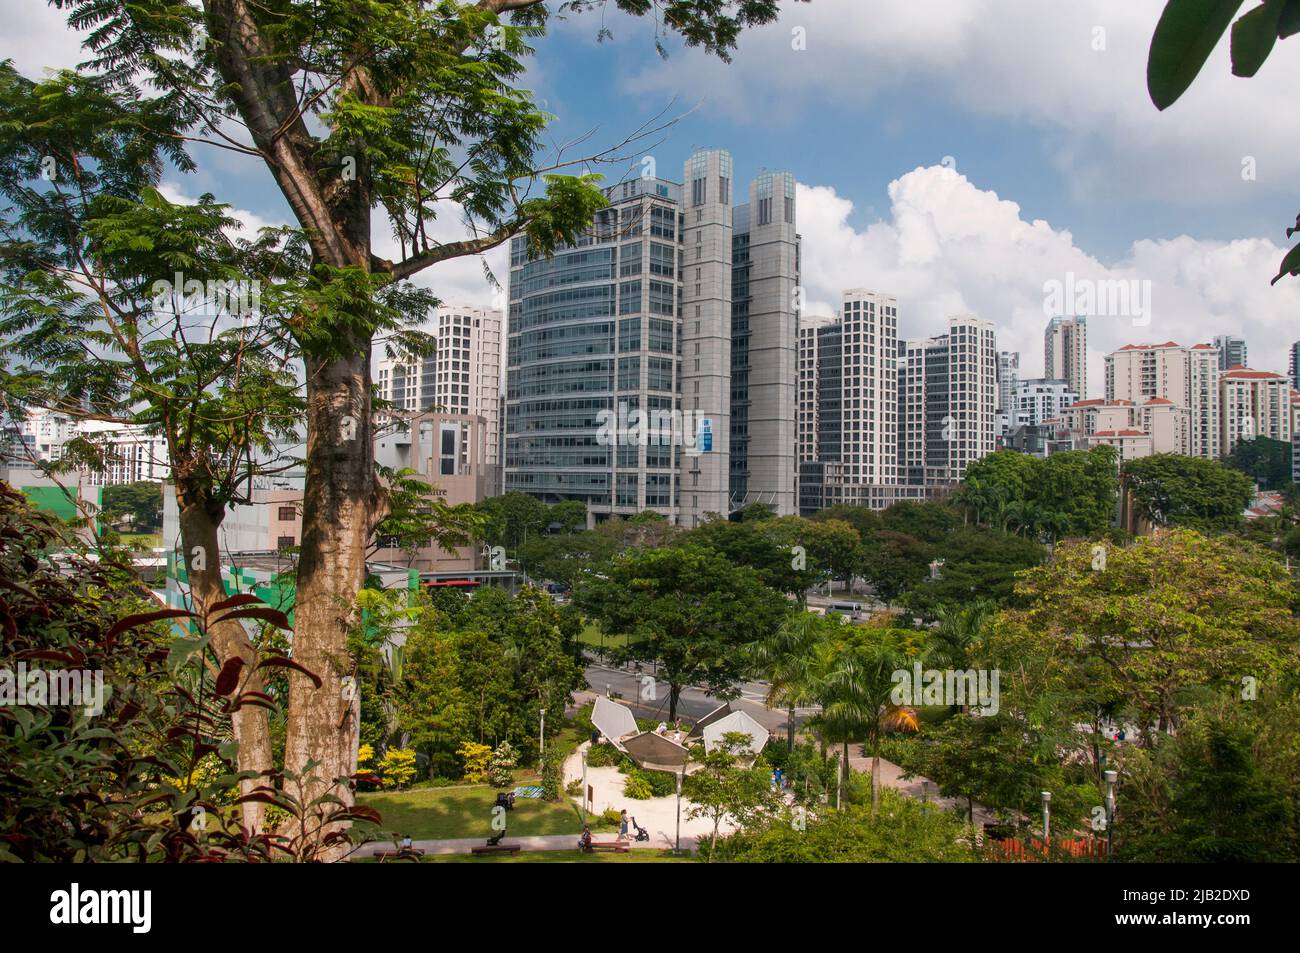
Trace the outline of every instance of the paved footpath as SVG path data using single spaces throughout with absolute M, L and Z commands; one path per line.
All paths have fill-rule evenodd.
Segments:
M 512 836 L 507 833 L 504 844 L 519 844 L 523 851 L 572 851 L 576 853 L 578 834 Z M 485 838 L 462 838 L 456 839 L 414 840 L 411 845 L 427 854 L 469 854 L 472 848 L 485 845 Z M 371 857 L 378 852 L 395 850 L 391 841 L 366 843 L 350 855 L 355 858 Z M 664 844 L 629 842 L 629 846 L 638 849 L 663 849 Z M 601 832 L 593 835 L 596 840 L 612 840 L 617 836 L 611 832 Z M 683 848 L 694 851 L 695 838 L 682 837 Z

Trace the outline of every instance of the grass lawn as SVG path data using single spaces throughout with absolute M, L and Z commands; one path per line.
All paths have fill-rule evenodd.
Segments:
M 602 645 L 602 637 L 601 632 L 597 624 L 593 622 L 587 622 L 582 631 L 578 636 L 578 641 L 593 648 L 600 649 Z M 629 636 L 622 634 L 606 634 L 603 638 L 603 646 L 605 650 L 624 647 L 628 644 Z
M 370 792 L 358 794 L 358 802 L 378 810 L 382 816 L 381 830 L 409 836 L 416 840 L 479 837 L 485 838 L 493 834 L 491 812 L 498 789 L 483 785 L 448 788 L 426 788 L 396 792 Z M 582 831 L 579 809 L 566 797 L 564 801 L 556 803 L 533 799 L 517 799 L 514 810 L 508 812 L 508 831 L 510 835 L 572 834 L 575 838 Z
M 134 533 L 121 533 L 121 539 L 123 544 L 129 547 L 150 550 L 162 546 L 162 534 Z

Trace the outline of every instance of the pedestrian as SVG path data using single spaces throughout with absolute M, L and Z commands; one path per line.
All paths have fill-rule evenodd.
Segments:
M 627 809 L 622 809 L 620 817 L 619 836 L 619 840 L 627 840 L 629 831 L 629 819 Z

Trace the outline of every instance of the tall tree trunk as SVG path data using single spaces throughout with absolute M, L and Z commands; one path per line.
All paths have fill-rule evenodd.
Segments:
M 347 646 L 348 633 L 357 622 L 356 597 L 366 578 L 366 548 L 380 500 L 370 428 L 370 349 L 368 341 L 360 343 L 354 356 L 331 360 L 307 359 L 307 435 L 303 530 L 295 603 L 293 657 L 322 680 L 319 688 L 299 672 L 290 673 L 290 711 L 285 750 L 285 769 L 304 776 L 303 797 L 307 802 L 329 792 L 350 806 L 353 795 L 345 779 L 355 772 L 361 703 L 357 686 L 342 683 L 352 668 Z
M 202 612 L 227 597 L 223 581 L 218 541 L 218 529 L 224 510 L 222 506 L 203 499 L 178 481 L 176 487 L 183 551 L 182 555 L 195 611 Z M 233 739 L 238 743 L 237 766 L 240 771 L 266 772 L 274 768 L 267 710 L 257 705 L 246 705 L 237 710 L 232 717 Z M 240 680 L 241 690 L 262 692 L 266 689 L 261 675 L 255 671 L 256 654 L 241 621 L 229 621 L 213 626 L 211 643 L 222 665 L 231 658 L 240 657 L 246 662 Z M 264 804 L 244 802 L 241 806 L 242 824 L 252 833 L 259 833 L 264 826 L 265 808 Z M 263 781 L 247 779 L 240 782 L 241 793 L 246 795 Z
M 795 724 L 795 708 L 792 706 L 788 708 L 787 735 L 787 747 L 789 752 L 793 754 L 794 746 Z
M 671 724 L 675 724 L 677 716 L 677 708 L 681 690 L 681 686 L 676 684 L 670 683 L 670 694 L 669 705 L 670 703 L 668 722 Z

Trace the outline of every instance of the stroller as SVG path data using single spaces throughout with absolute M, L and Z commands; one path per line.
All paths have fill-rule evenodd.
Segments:
M 650 838 L 649 831 L 643 828 L 638 825 L 635 817 L 630 817 L 631 826 L 634 834 L 634 840 L 638 842 L 648 841 Z

